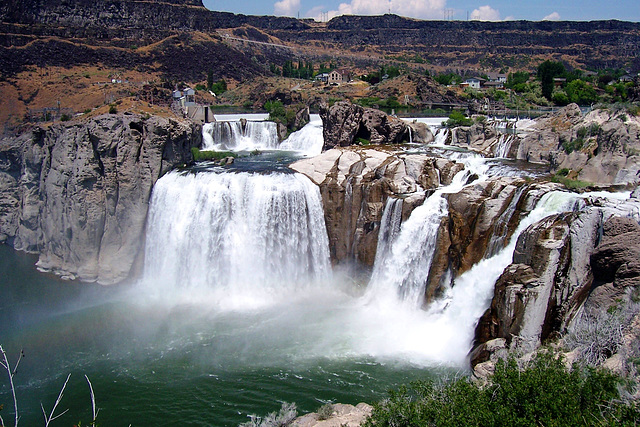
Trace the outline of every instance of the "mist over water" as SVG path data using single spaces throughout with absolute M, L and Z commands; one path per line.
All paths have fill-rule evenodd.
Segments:
M 170 423 L 185 425 L 234 425 L 247 420 L 247 414 L 264 414 L 278 409 L 282 401 L 296 402 L 303 412 L 315 410 L 328 400 L 348 403 L 373 402 L 383 397 L 387 389 L 401 383 L 467 369 L 467 357 L 477 319 L 487 307 L 495 281 L 511 259 L 518 233 L 530 224 L 553 212 L 572 208 L 576 196 L 558 192 L 545 195 L 509 242 L 500 241 L 486 259 L 458 278 L 444 296 L 425 309 L 421 302 L 439 223 L 447 210 L 446 194 L 461 190 L 473 173 L 481 178 L 513 171 L 469 153 L 451 152 L 447 155 L 465 163 L 465 171 L 458 174 L 451 185 L 439 189 L 401 223 L 402 200 L 390 198 L 384 214 L 375 264 L 370 281 L 362 280 L 330 265 L 328 240 L 318 187 L 303 175 L 270 170 L 197 167 L 193 171 L 172 172 L 162 177 L 154 187 L 149 210 L 141 280 L 110 288 L 63 282 L 33 272 L 32 261 L 20 263 L 24 256 L 1 247 L 0 268 L 5 285 L 0 303 L 0 320 L 15 327 L 0 340 L 13 355 L 23 346 L 27 354 L 17 378 L 24 425 L 41 424 L 40 401 L 51 406 L 68 371 L 74 373 L 63 406 L 72 410 L 59 421 L 66 425 L 88 420 L 89 399 L 82 375 L 91 377 L 101 412 L 98 421 L 104 425 L 159 425 Z M 280 145 L 280 149 L 312 154 L 321 140 L 321 128 L 315 120 Z M 6 385 L 1 381 L 0 404 L 10 398 Z

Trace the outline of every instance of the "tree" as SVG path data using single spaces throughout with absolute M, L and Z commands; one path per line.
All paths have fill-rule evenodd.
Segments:
M 597 95 L 594 88 L 592 86 L 581 80 L 577 79 L 578 80 L 574 80 L 567 85 L 565 89 L 568 97 L 570 101 L 576 103 L 580 105 L 585 105 L 593 103 L 597 101 Z
M 210 69 L 207 76 L 207 86 L 208 90 L 212 90 L 214 80 L 213 74 L 213 70 Z
M 538 78 L 541 82 L 542 88 L 542 92 L 543 96 L 549 100 L 551 100 L 554 87 L 554 78 L 564 76 L 566 72 L 564 65 L 560 62 L 556 62 L 547 60 L 538 66 Z
M 507 82 L 505 86 L 508 88 L 518 91 L 517 88 L 524 88 L 529 79 L 530 74 L 526 72 L 517 72 L 513 73 L 510 73 L 507 78 Z M 518 92 L 523 92 L 521 90 Z

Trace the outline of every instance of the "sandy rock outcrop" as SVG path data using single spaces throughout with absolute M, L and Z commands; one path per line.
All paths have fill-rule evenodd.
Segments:
M 517 159 L 549 165 L 552 173 L 564 168 L 573 171 L 577 179 L 598 184 L 632 184 L 637 185 L 640 181 L 640 118 L 618 111 L 600 109 L 594 110 L 583 116 L 577 104 L 571 104 L 558 112 L 539 119 L 519 142 L 515 155 Z
M 296 419 L 291 426 L 296 427 L 341 427 L 345 426 L 352 427 L 357 427 L 363 424 L 372 411 L 373 407 L 365 403 L 360 403 L 355 406 L 347 404 L 341 404 L 337 403 L 332 405 L 332 415 L 323 420 L 317 413 L 310 413 Z
M 371 149 L 346 148 L 329 150 L 318 156 L 293 163 L 290 167 L 294 170 L 304 174 L 320 187 L 323 202 L 332 260 L 336 262 L 352 260 L 371 266 L 374 262 L 380 225 L 386 201 L 390 197 L 403 199 L 402 217 L 406 219 L 414 208 L 421 204 L 426 196 L 425 191 L 433 190 L 442 184 L 449 184 L 457 172 L 464 168 L 463 164 L 453 161 L 415 154 L 408 155 Z
M 87 122 L 55 125 L 48 129 L 38 128 L 17 138 L 0 141 L 0 230 L 0 241 L 10 244 L 16 249 L 39 254 L 38 268 L 50 270 L 67 277 L 107 284 L 117 282 L 128 276 L 143 244 L 143 234 L 151 189 L 158 178 L 173 167 L 191 160 L 190 148 L 201 144 L 201 131 L 197 125 L 158 117 L 148 119 L 135 115 L 103 115 Z

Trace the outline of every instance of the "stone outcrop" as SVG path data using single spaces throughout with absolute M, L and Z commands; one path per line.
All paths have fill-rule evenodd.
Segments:
M 334 262 L 355 261 L 370 266 L 374 263 L 381 218 L 388 197 L 403 198 L 403 218 L 407 218 L 412 210 L 424 201 L 426 191 L 432 190 L 443 184 L 449 184 L 457 172 L 465 168 L 461 163 L 422 155 L 409 155 L 370 149 L 354 148 L 333 149 L 313 158 L 301 160 L 291 165 L 292 169 L 304 174 L 320 187 L 323 203 L 332 259 Z
M 291 426 L 296 427 L 357 427 L 362 425 L 366 419 L 371 414 L 373 407 L 365 403 L 360 403 L 355 406 L 347 404 L 338 404 L 332 404 L 332 414 L 324 419 L 317 413 L 313 413 L 307 414 L 296 419 Z
M 394 144 L 404 142 L 409 142 L 409 126 L 405 121 L 391 116 L 379 110 L 358 106 L 346 101 L 340 101 L 329 107 L 325 103 L 320 106 L 320 113 L 323 123 L 323 130 L 324 142 L 323 151 L 336 147 L 344 147 L 359 144 L 358 140 L 373 144 Z M 413 129 L 413 142 L 429 142 L 433 140 L 433 136 L 428 128 L 415 125 Z
M 515 156 L 517 159 L 549 165 L 551 173 L 566 168 L 576 179 L 599 184 L 630 184 L 637 185 L 640 181 L 640 117 L 629 115 L 622 111 L 594 110 L 583 116 L 577 104 L 571 104 L 558 112 L 539 119 L 519 143 Z
M 40 254 L 38 265 L 40 269 L 54 271 L 64 276 L 107 284 L 117 282 L 128 276 L 143 245 L 144 226 L 152 187 L 160 176 L 175 166 L 191 160 L 190 148 L 201 143 L 200 126 L 157 117 L 148 119 L 135 115 L 102 115 L 85 123 L 71 123 L 36 129 L 17 138 L 1 140 L 0 148 L 0 240 L 19 250 Z
M 528 227 L 519 237 L 513 257 L 513 263 L 507 267 L 496 283 L 491 306 L 481 318 L 477 327 L 474 348 L 471 353 L 471 362 L 479 374 L 490 371 L 497 352 L 504 356 L 504 350 L 532 351 L 548 340 L 562 335 L 583 307 L 591 304 L 606 307 L 603 302 L 611 293 L 607 286 L 614 287 L 613 283 L 602 285 L 604 281 L 611 282 L 620 281 L 616 286 L 634 286 L 638 284 L 639 271 L 637 267 L 639 227 L 637 220 L 616 218 L 606 221 L 611 216 L 633 213 L 634 206 L 629 202 L 606 202 L 601 199 L 588 198 L 586 207 L 577 212 L 570 212 L 550 216 Z M 599 233 L 602 228 L 604 232 L 601 242 Z
M 605 223 L 603 229 L 603 238 L 591 258 L 591 265 L 596 279 L 605 281 L 613 279 L 614 284 L 618 286 L 635 286 L 640 285 L 640 237 L 640 226 L 634 219 L 615 217 Z

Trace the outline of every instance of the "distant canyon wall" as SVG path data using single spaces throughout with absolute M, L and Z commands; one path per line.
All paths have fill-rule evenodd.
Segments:
M 37 128 L 18 137 L 0 140 L 0 240 L 16 249 L 39 254 L 38 267 L 69 277 L 106 284 L 118 282 L 127 277 L 141 251 L 149 199 L 153 185 L 160 176 L 178 165 L 191 160 L 190 148 L 201 144 L 201 127 L 189 123 L 156 117 L 144 118 L 139 115 L 101 115 L 84 123 L 57 124 L 47 128 Z

